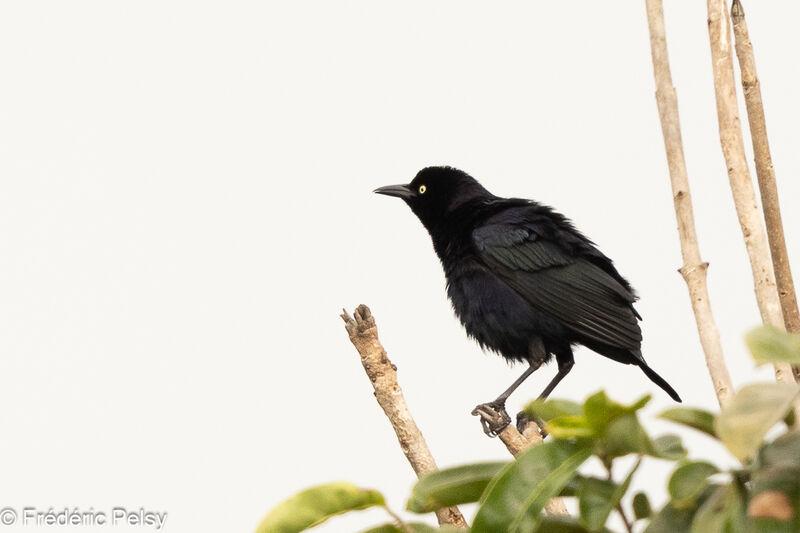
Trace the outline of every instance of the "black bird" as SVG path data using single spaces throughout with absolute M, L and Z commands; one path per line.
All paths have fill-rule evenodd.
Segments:
M 458 317 L 469 335 L 484 348 L 497 352 L 510 362 L 526 361 L 530 367 L 493 402 L 479 405 L 473 413 L 481 415 L 486 433 L 495 434 L 510 421 L 504 409 L 505 400 L 531 374 L 555 355 L 559 371 L 539 397 L 547 397 L 574 366 L 572 345 L 579 344 L 620 363 L 638 365 L 647 377 L 680 403 L 680 397 L 668 383 L 646 364 L 640 349 L 642 337 L 638 322 L 641 318 L 632 305 L 637 298 L 631 285 L 618 272 L 611 261 L 565 217 L 546 206 L 531 200 L 496 197 L 467 173 L 451 167 L 429 167 L 420 171 L 410 184 L 380 187 L 373 192 L 403 199 L 429 232 L 446 277 L 448 296 Z

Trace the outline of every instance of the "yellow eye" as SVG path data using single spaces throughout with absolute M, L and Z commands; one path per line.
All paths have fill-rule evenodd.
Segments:
M 419 190 L 418 188 L 419 194 L 423 194 L 425 193 L 427 189 L 425 185 L 420 185 Z

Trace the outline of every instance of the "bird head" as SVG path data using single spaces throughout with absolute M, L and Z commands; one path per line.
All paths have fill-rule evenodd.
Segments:
M 419 171 L 415 177 L 409 184 L 380 187 L 373 192 L 403 199 L 426 227 L 430 230 L 443 221 L 461 205 L 471 200 L 493 198 L 491 194 L 473 178 L 463 171 L 448 166 L 426 167 Z

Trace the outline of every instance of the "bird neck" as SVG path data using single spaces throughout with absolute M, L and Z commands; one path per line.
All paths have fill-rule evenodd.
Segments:
M 447 265 L 452 265 L 454 261 L 465 260 L 476 254 L 472 241 L 472 232 L 489 216 L 496 210 L 492 208 L 492 199 L 481 198 L 465 202 L 438 220 L 436 224 L 427 227 L 433 243 L 434 248 L 447 273 Z

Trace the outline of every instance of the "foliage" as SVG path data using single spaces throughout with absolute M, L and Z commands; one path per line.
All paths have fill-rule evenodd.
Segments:
M 355 510 L 360 510 L 375 506 L 385 506 L 384 497 L 377 491 L 373 490 L 361 489 L 350 483 L 342 482 L 337 482 L 306 489 L 275 507 L 262 521 L 258 528 L 258 533 L 292 533 L 302 531 L 315 526 L 335 515 Z
M 551 439 L 519 454 L 513 462 L 464 465 L 439 471 L 420 479 L 413 489 L 406 509 L 415 513 L 429 513 L 446 506 L 477 502 L 478 510 L 469 532 L 476 533 L 508 532 L 561 533 L 607 532 L 609 517 L 616 512 L 629 532 L 635 527 L 647 533 L 702 532 L 800 532 L 800 429 L 794 424 L 793 405 L 797 405 L 799 386 L 775 383 L 745 385 L 719 415 L 695 408 L 673 408 L 661 413 L 660 418 L 695 429 L 722 443 L 740 463 L 730 470 L 708 462 L 689 459 L 678 435 L 650 436 L 638 420 L 639 411 L 650 401 L 647 395 L 631 405 L 618 404 L 599 391 L 580 404 L 563 400 L 533 401 L 524 411 L 544 422 Z M 272 510 L 259 526 L 258 533 L 291 533 L 305 530 L 335 515 L 374 506 L 387 507 L 382 496 L 377 491 L 361 489 L 347 483 L 334 483 L 305 490 Z M 800 338 L 772 328 L 759 328 L 746 336 L 756 363 L 800 362 Z M 646 494 L 640 492 L 626 499 L 632 478 L 644 458 L 670 461 L 676 465 L 667 483 L 669 501 L 655 513 Z M 413 533 L 468 531 L 447 526 L 441 528 L 404 520 L 387 509 L 394 521 L 369 529 L 367 533 Z M 556 496 L 576 499 L 577 516 L 549 516 L 543 512 L 546 502 Z M 607 469 L 603 478 L 582 474 L 580 467 L 593 456 Z M 636 455 L 634 466 L 618 477 L 618 459 Z M 775 439 L 764 440 L 781 421 L 783 429 Z

